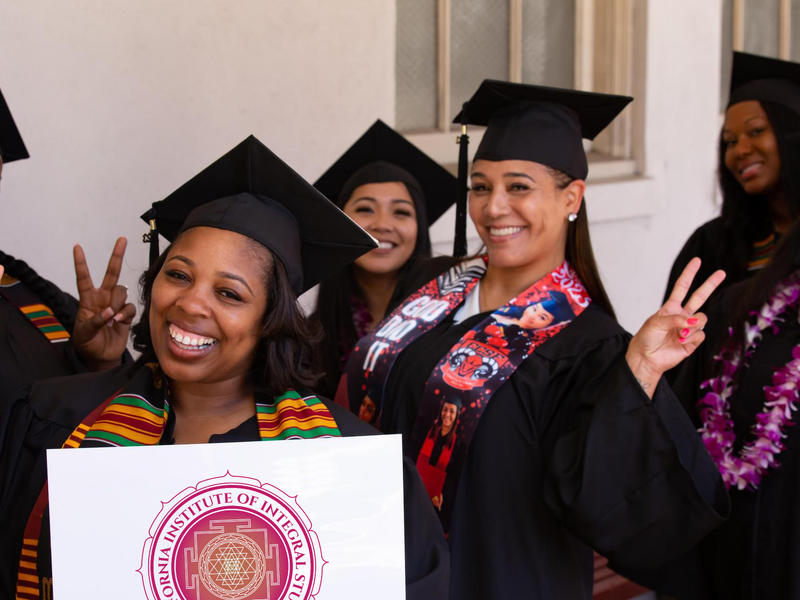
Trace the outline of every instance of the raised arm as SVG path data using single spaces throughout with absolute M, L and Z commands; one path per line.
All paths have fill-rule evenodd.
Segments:
M 701 264 L 700 258 L 693 258 L 684 269 L 674 286 L 667 300 L 657 312 L 648 318 L 630 342 L 625 358 L 632 372 L 648 396 L 652 398 L 657 384 L 663 373 L 674 367 L 691 354 L 706 339 L 703 330 L 707 322 L 706 315 L 698 311 L 713 292 L 725 278 L 725 271 L 717 270 L 684 302 L 693 280 Z
M 95 371 L 110 368 L 119 364 L 126 347 L 131 324 L 136 312 L 136 307 L 127 301 L 127 288 L 118 283 L 127 241 L 124 237 L 119 237 L 116 242 L 108 263 L 104 278 L 99 288 L 95 287 L 81 245 L 76 245 L 73 250 L 77 288 L 79 296 L 79 308 L 77 312 L 73 334 L 73 344 L 86 366 Z

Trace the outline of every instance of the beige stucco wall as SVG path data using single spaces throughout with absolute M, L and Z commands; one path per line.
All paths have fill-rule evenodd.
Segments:
M 125 234 L 131 242 L 122 280 L 132 288 L 146 263 L 146 248 L 139 240 L 144 228 L 137 215 L 252 132 L 311 180 L 377 117 L 394 122 L 394 0 L 168 0 L 73 0 L 66 2 L 27 0 L 0 4 L 0 83 L 33 157 L 4 168 L 1 193 L 0 242 L 4 250 L 28 259 L 37 270 L 68 290 L 74 290 L 70 245 L 82 242 L 98 279 L 115 236 Z M 648 1 L 645 64 L 645 125 L 645 168 L 643 177 L 613 183 L 590 183 L 588 198 L 596 255 L 622 324 L 633 329 L 659 304 L 670 263 L 687 235 L 714 211 L 715 141 L 719 124 L 720 0 Z M 434 230 L 439 242 L 450 235 L 447 221 Z
M 620 322 L 632 331 L 660 305 L 669 269 L 680 248 L 693 230 L 717 211 L 715 189 L 716 145 L 720 124 L 719 90 L 720 86 L 721 2 L 714 0 L 703 2 L 680 0 L 666 2 L 648 1 L 646 66 L 645 101 L 645 177 L 633 181 L 592 185 L 589 189 L 590 215 L 604 213 L 603 221 L 592 224 L 593 242 L 602 273 Z M 647 216 L 614 220 L 613 203 L 620 203 L 620 212 L 634 212 L 631 208 L 640 205 Z
M 354 0 L 327 2 L 316 0 L 72 0 L 65 2 L 29 0 L 0 3 L 0 84 L 30 151 L 31 159 L 10 164 L 4 169 L 1 192 L 0 243 L 5 251 L 25 258 L 40 272 L 68 290 L 75 290 L 70 251 L 74 241 L 84 243 L 93 272 L 99 280 L 115 236 L 127 234 L 130 244 L 122 280 L 133 289 L 147 261 L 147 248 L 140 240 L 146 226 L 137 217 L 154 201 L 163 197 L 252 132 L 307 178 L 315 178 L 352 138 L 378 117 L 391 120 L 394 110 L 394 0 Z

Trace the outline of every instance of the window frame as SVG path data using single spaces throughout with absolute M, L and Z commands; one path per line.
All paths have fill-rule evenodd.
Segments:
M 777 58 L 784 60 L 791 60 L 791 45 L 792 37 L 791 26 L 792 4 L 791 0 L 778 0 L 778 54 Z M 734 51 L 744 51 L 746 13 L 748 0 L 733 0 L 732 5 L 732 47 Z
M 596 140 L 585 144 L 591 165 L 590 181 L 604 181 L 636 176 L 644 172 L 644 116 L 646 0 L 575 0 L 574 88 L 579 89 L 628 95 L 638 98 Z M 454 141 L 460 131 L 451 123 L 450 104 L 450 42 L 451 0 L 437 0 L 437 127 L 433 129 L 413 129 L 400 131 L 406 138 L 439 162 L 452 168 L 458 156 Z M 522 81 L 522 20 L 523 0 L 506 0 L 509 4 L 509 81 Z M 482 128 L 470 127 L 471 153 L 476 148 L 482 136 Z

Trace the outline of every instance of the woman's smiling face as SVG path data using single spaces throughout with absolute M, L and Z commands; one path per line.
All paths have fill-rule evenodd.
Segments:
M 183 232 L 172 246 L 166 259 L 153 284 L 150 303 L 149 322 L 153 348 L 164 373 L 175 382 L 198 383 L 245 382 L 258 344 L 267 304 L 266 277 L 271 270 L 273 258 L 267 249 L 241 234 L 211 227 L 196 227 Z
M 417 226 L 416 209 L 412 198 L 404 183 L 399 182 L 365 183 L 355 189 L 343 207 L 343 211 L 380 242 L 378 247 L 355 260 L 355 265 L 363 271 L 370 274 L 391 274 L 399 272 L 412 255 L 417 241 Z
M 442 407 L 441 414 L 442 427 L 449 430 L 455 422 L 456 418 L 458 414 L 458 408 L 454 403 L 445 402 Z
M 725 149 L 724 158 L 725 166 L 746 192 L 751 195 L 772 192 L 780 183 L 781 163 L 777 140 L 770 122 L 760 102 L 753 100 L 733 104 L 727 109 L 722 134 L 722 141 Z
M 534 303 L 526 308 L 519 320 L 519 326 L 526 329 L 540 329 L 550 326 L 554 320 L 554 315 L 549 312 L 543 307 L 542 303 Z
M 569 213 L 579 210 L 583 191 L 583 181 L 575 180 L 561 190 L 547 167 L 531 161 L 519 160 L 494 161 L 475 160 L 471 174 L 471 189 L 469 199 L 469 214 L 488 253 L 490 266 L 509 269 L 542 267 L 548 272 L 564 261 Z

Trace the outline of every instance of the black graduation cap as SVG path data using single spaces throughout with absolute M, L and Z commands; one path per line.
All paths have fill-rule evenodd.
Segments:
M 782 60 L 740 52 L 734 52 L 731 79 L 729 106 L 747 100 L 761 100 L 774 102 L 783 105 L 800 114 L 800 64 Z
M 392 170 L 390 165 L 403 169 L 417 182 L 424 197 L 428 223 L 432 224 L 456 201 L 457 181 L 453 175 L 389 126 L 379 119 L 326 171 L 315 183 L 315 187 L 331 200 L 342 206 L 346 199 L 340 198 L 351 177 L 360 169 L 369 165 L 375 166 L 368 176 L 375 181 L 390 181 L 381 177 L 391 176 Z M 400 181 L 407 182 L 408 177 L 403 177 Z
M 581 138 L 592 139 L 610 123 L 633 98 L 626 96 L 604 94 L 485 79 L 453 122 L 488 126 L 474 159 L 501 160 L 530 160 L 558 169 L 575 178 L 586 179 L 588 168 Z
M 15 124 L 9 109 L 1 92 L 0 93 L 0 153 L 3 163 L 11 162 L 16 160 L 28 158 L 29 155 L 23 141 Z
M 464 106 L 453 122 L 462 124 L 461 149 L 459 159 L 459 185 L 462 192 L 457 211 L 457 226 L 454 254 L 460 255 L 466 251 L 465 223 L 466 215 L 467 124 L 488 126 L 473 158 L 495 161 L 508 160 L 526 160 L 536 162 L 559 170 L 574 178 L 585 179 L 588 174 L 588 166 L 581 138 L 592 139 L 610 123 L 633 98 L 626 96 L 596 93 L 486 79 Z
M 298 295 L 377 245 L 369 235 L 252 135 L 195 176 L 163 200 L 154 203 L 141 218 L 151 224 L 150 242 L 160 234 L 172 242 L 182 230 L 198 226 L 209 226 L 241 233 L 266 246 L 282 261 L 294 290 Z

